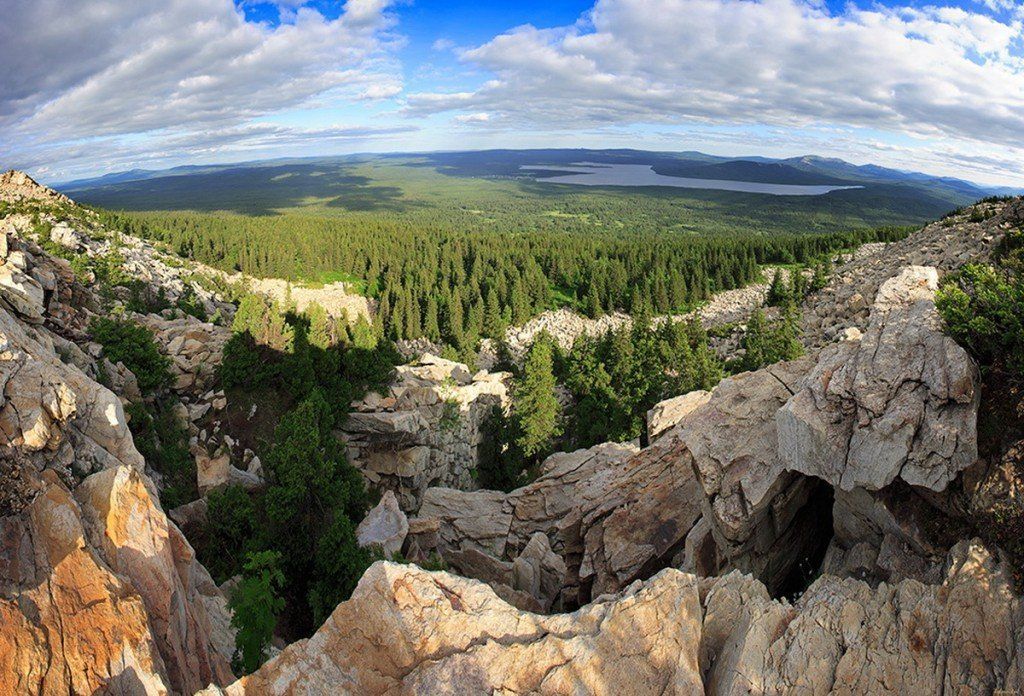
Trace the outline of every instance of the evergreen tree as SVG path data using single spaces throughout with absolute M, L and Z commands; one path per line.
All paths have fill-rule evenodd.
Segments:
M 546 332 L 541 332 L 535 339 L 525 358 L 522 378 L 515 385 L 512 410 L 517 430 L 517 445 L 527 459 L 536 460 L 548 450 L 553 440 L 559 433 L 559 404 L 555 394 L 556 382 L 553 371 L 553 341 Z

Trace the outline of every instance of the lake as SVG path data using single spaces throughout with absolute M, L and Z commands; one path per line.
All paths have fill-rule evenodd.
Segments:
M 567 184 L 589 186 L 661 186 L 692 189 L 707 189 L 786 196 L 810 196 L 821 195 L 838 190 L 864 188 L 860 186 L 800 185 L 678 177 L 659 174 L 649 165 L 635 164 L 596 164 L 583 162 L 577 164 L 560 166 L 550 165 L 521 165 L 520 170 L 569 172 L 573 174 L 535 179 L 542 183 Z

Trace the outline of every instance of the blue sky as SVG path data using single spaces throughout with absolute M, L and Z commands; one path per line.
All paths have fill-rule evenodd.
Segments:
M 789 156 L 812 153 L 1000 184 L 1024 185 L 1024 4 L 1011 0 L 855 0 L 633 0 L 484 2 L 427 0 L 243 0 L 36 0 L 0 0 L 0 60 L 11 67 L 0 84 L 0 165 L 25 168 L 48 182 L 138 167 L 353 152 L 555 146 L 631 147 L 738 155 Z

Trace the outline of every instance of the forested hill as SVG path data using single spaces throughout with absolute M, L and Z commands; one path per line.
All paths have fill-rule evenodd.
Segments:
M 814 157 L 791 161 L 731 160 L 692 153 L 651 153 L 629 150 L 496 151 L 284 160 L 226 166 L 190 167 L 164 172 L 130 172 L 64 187 L 78 199 L 122 212 L 110 214 L 110 225 L 169 244 L 177 253 L 225 270 L 306 282 L 349 281 L 358 292 L 377 298 L 382 332 L 395 339 L 425 338 L 450 344 L 466 355 L 481 337 L 501 337 L 508 326 L 519 325 L 544 310 L 567 306 L 592 316 L 616 310 L 663 313 L 689 310 L 715 292 L 739 287 L 759 278 L 761 264 L 811 264 L 825 260 L 830 253 L 865 241 L 890 240 L 906 233 L 905 227 L 941 215 L 982 191 L 962 182 L 954 185 L 914 180 L 891 170 L 868 170 Z M 782 195 L 654 186 L 580 186 L 547 182 L 550 173 L 521 167 L 569 165 L 586 161 L 601 167 L 646 165 L 659 176 L 725 180 L 797 186 L 857 186 L 820 195 Z
M 760 264 L 807 264 L 822 260 L 832 252 L 868 241 L 890 241 L 905 235 L 907 228 L 884 228 L 829 234 L 729 235 L 710 237 L 642 233 L 586 235 L 544 231 L 514 233 L 431 231 L 412 229 L 385 219 L 354 224 L 346 220 L 304 215 L 269 217 L 180 213 L 107 214 L 107 224 L 133 234 L 166 242 L 177 253 L 228 271 L 239 270 L 255 276 L 352 281 L 358 291 L 379 298 L 378 313 L 386 334 L 396 339 L 427 337 L 470 351 L 480 337 L 500 338 L 507 326 L 520 324 L 545 309 L 568 305 L 593 316 L 617 309 L 663 313 L 688 309 L 717 291 L 739 287 L 760 277 Z

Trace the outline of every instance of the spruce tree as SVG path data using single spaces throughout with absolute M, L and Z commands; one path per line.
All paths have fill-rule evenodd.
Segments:
M 553 440 L 559 433 L 559 416 L 560 408 L 555 394 L 556 380 L 553 371 L 553 341 L 546 332 L 541 332 L 535 339 L 525 358 L 522 377 L 515 386 L 512 411 L 517 432 L 517 445 L 527 459 L 536 460 L 550 448 Z

